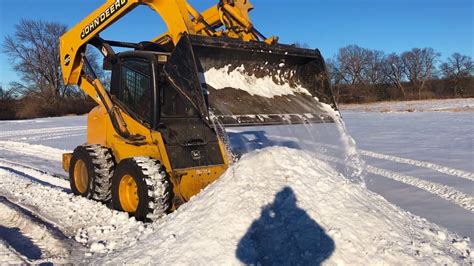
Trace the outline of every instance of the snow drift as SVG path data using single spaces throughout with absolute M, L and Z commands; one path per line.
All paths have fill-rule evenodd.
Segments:
M 207 264 L 211 262 L 217 264 L 317 264 L 359 264 L 372 263 L 395 264 L 442 264 L 465 263 L 471 260 L 468 241 L 420 218 L 401 210 L 362 186 L 349 181 L 325 163 L 306 152 L 278 147 L 272 147 L 246 155 L 228 170 L 225 175 L 177 211 L 154 224 L 149 225 L 135 246 L 125 247 L 102 258 L 103 262 L 120 263 L 126 262 L 131 264 L 152 262 L 162 264 Z

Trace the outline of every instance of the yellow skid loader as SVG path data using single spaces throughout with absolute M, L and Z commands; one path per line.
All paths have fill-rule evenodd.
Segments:
M 127 212 L 138 220 L 153 221 L 180 206 L 222 175 L 231 161 L 224 140 L 225 133 L 216 125 L 231 126 L 273 125 L 332 122 L 331 118 L 324 110 L 322 102 L 336 107 L 323 60 L 318 50 L 301 49 L 294 46 L 278 44 L 276 37 L 265 38 L 251 23 L 248 13 L 253 8 L 249 0 L 223 0 L 201 13 L 184 0 L 109 0 L 63 35 L 60 39 L 61 66 L 65 84 L 78 86 L 99 105 L 88 114 L 87 143 L 76 148 L 73 153 L 63 155 L 63 168 L 69 172 L 71 188 L 74 194 L 110 204 L 116 209 Z M 169 31 L 152 40 L 138 43 L 105 40 L 99 37 L 99 33 L 139 5 L 146 5 L 161 15 Z M 111 70 L 111 85 L 108 91 L 97 77 L 85 55 L 87 44 L 96 47 L 104 57 L 103 69 Z M 117 54 L 112 47 L 130 48 Z

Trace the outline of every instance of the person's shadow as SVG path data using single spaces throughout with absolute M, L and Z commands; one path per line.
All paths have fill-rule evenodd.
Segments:
M 325 260 L 330 257 L 335 248 L 335 243 L 315 221 L 302 209 L 298 208 L 296 196 L 291 188 L 285 187 L 283 190 L 276 194 L 274 202 L 269 205 L 264 207 L 258 220 L 254 221 L 246 233 L 239 242 L 236 253 L 237 258 L 245 264 L 259 265 L 319 265 Z

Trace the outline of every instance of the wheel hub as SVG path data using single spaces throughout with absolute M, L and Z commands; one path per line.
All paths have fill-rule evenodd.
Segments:
M 137 210 L 139 201 L 137 185 L 133 177 L 129 175 L 124 175 L 121 179 L 119 185 L 119 197 L 120 203 L 124 211 L 131 213 L 133 213 Z
M 74 170 L 74 179 L 75 185 L 78 191 L 82 194 L 86 192 L 87 190 L 88 183 L 89 179 L 87 168 L 85 162 L 82 160 L 78 160 L 75 165 Z

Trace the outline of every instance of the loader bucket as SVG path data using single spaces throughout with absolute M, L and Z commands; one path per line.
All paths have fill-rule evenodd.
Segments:
M 333 109 L 337 109 L 329 83 L 324 61 L 319 51 L 299 48 L 287 45 L 271 45 L 261 42 L 245 42 L 237 39 L 184 35 L 173 52 L 165 67 L 165 71 L 172 82 L 195 106 L 202 113 L 203 117 L 216 116 L 224 126 L 271 125 L 334 122 L 324 107 L 322 103 L 329 104 Z M 208 106 L 209 113 L 204 110 L 203 106 Z

